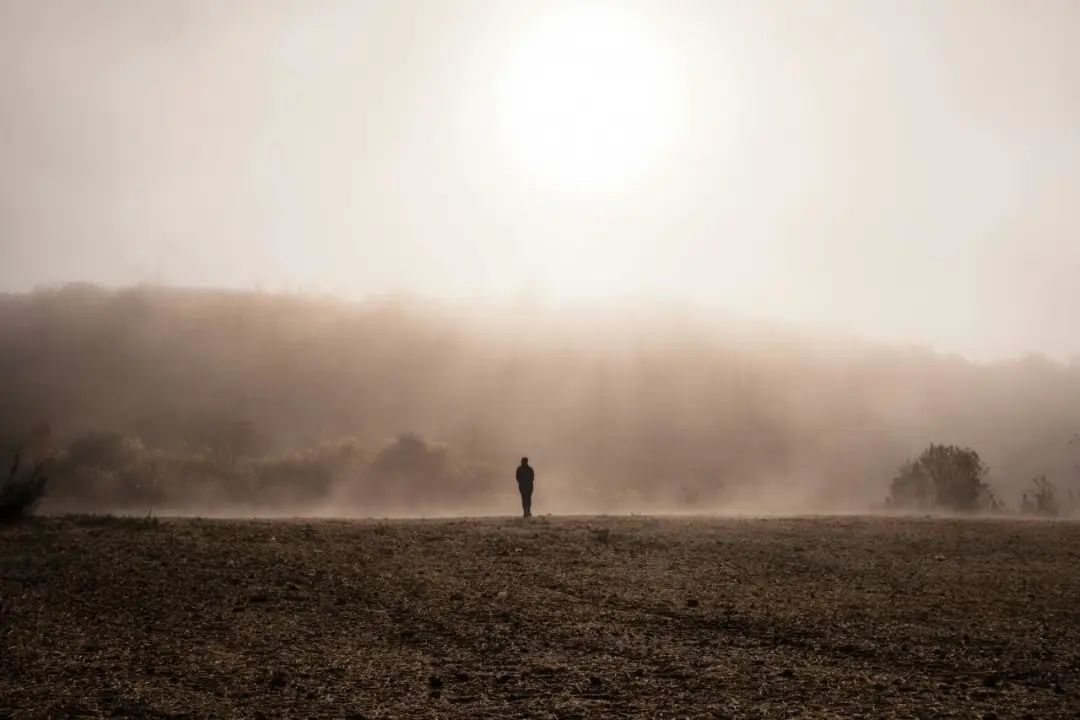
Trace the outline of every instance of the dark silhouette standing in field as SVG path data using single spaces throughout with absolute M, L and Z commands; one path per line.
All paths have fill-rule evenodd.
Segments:
M 516 471 L 516 478 L 521 496 L 523 511 L 523 517 L 531 517 L 531 500 L 533 491 L 534 477 L 534 470 L 528 463 L 528 457 L 523 457 L 519 466 Z

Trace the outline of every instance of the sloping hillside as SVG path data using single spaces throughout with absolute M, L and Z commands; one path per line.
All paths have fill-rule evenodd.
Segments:
M 630 315 L 593 311 L 480 310 L 396 298 L 351 304 L 326 298 L 155 288 L 117 290 L 73 286 L 0 298 L 0 425 L 10 445 L 35 421 L 49 421 L 57 450 L 91 431 L 115 433 L 135 443 L 144 461 L 192 458 L 229 466 L 312 453 L 320 444 L 345 442 L 368 462 L 407 432 L 445 453 L 459 483 L 477 482 L 478 496 L 509 483 L 518 456 L 531 455 L 559 508 L 678 507 L 807 510 L 862 508 L 879 501 L 896 466 L 931 441 L 971 445 L 991 466 L 991 481 L 1008 502 L 1016 504 L 1021 486 L 1040 473 L 1069 485 L 1080 453 L 1066 441 L 1080 426 L 1080 368 L 1037 358 L 984 366 L 915 349 L 872 346 L 650 308 Z M 362 462 L 343 481 L 363 473 Z

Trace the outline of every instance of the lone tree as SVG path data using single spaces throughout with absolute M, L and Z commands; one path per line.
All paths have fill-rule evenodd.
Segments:
M 886 506 L 897 509 L 942 510 L 961 512 L 984 510 L 998 510 L 1000 506 L 985 480 L 989 470 L 974 450 L 950 445 L 931 445 L 917 459 L 908 461 L 900 466 L 897 477 L 892 480 Z

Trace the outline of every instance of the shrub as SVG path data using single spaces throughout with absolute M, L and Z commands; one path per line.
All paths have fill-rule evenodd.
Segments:
M 898 475 L 892 480 L 887 506 L 898 509 L 939 510 L 966 512 L 981 510 L 999 510 L 1000 505 L 985 479 L 988 471 L 977 453 L 969 448 L 931 444 L 917 459 L 906 462 L 899 468 Z
M 252 462 L 249 466 L 254 477 L 255 489 L 259 502 L 270 504 L 317 502 L 328 500 L 336 488 L 356 480 L 362 473 L 365 463 L 365 456 L 358 448 L 355 439 L 348 438 L 340 440 L 325 442 L 306 448 L 296 450 L 284 456 Z
M 458 497 L 459 476 L 455 473 L 449 461 L 447 449 L 441 445 L 429 443 L 417 434 L 405 433 L 385 445 L 366 469 L 367 493 L 379 503 L 386 503 L 392 506 L 401 505 L 422 505 L 429 502 L 437 502 Z
M 132 530 L 154 529 L 160 527 L 159 519 L 148 512 L 145 516 L 102 514 L 72 514 L 66 516 L 69 522 L 79 527 L 91 527 L 96 528 L 103 527 Z
M 42 462 L 33 463 L 29 473 L 26 477 L 19 478 L 21 455 L 16 453 L 7 479 L 0 487 L 0 522 L 9 522 L 30 514 L 44 496 L 47 485 L 47 481 L 42 471 L 43 466 Z
M 89 431 L 73 439 L 66 449 L 57 456 L 53 473 L 55 496 L 59 501 L 73 501 L 82 505 L 143 505 L 157 499 L 157 491 L 147 466 L 145 448 L 139 439 L 116 432 Z
M 1056 489 L 1053 483 L 1047 480 L 1045 475 L 1032 479 L 1033 488 L 1023 492 L 1021 502 L 1021 512 L 1028 514 L 1034 514 L 1050 516 L 1057 516 L 1060 512 L 1060 507 L 1058 503 Z
M 41 421 L 34 424 L 23 441 L 17 444 L 8 476 L 6 480 L 0 480 L 0 521 L 10 521 L 29 515 L 45 495 L 47 486 L 47 481 L 43 471 L 45 463 L 50 456 L 51 427 L 48 422 Z M 23 469 L 28 464 L 28 470 Z

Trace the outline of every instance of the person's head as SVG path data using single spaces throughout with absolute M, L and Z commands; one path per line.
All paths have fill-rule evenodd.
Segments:
M 521 465 L 528 465 L 528 458 L 526 457 L 522 457 L 521 461 Z

